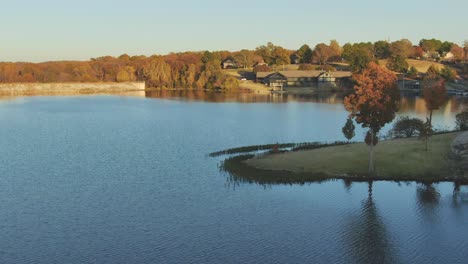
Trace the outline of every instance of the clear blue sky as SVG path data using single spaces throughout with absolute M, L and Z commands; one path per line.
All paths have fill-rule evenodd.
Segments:
M 416 43 L 422 38 L 438 38 L 460 43 L 468 38 L 468 0 L 433 1 L 429 0 L 396 0 L 390 1 L 370 0 L 322 1 L 308 0 L 189 0 L 123 0 L 10 0 L 0 0 L 0 61 L 86 60 L 90 58 L 105 55 L 119 55 L 125 53 L 132 55 L 147 55 L 192 50 L 239 50 L 243 48 L 252 49 L 269 41 L 287 48 L 296 49 L 305 43 L 313 46 L 318 43 L 336 39 L 342 44 L 346 42 L 373 41 L 384 39 L 394 40 L 407 38 Z

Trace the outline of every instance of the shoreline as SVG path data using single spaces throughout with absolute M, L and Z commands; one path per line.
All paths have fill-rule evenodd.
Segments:
M 145 91 L 146 87 L 144 82 L 124 82 L 120 83 L 116 82 L 106 82 L 92 83 L 82 82 L 84 83 L 76 82 L 59 82 L 55 83 L 0 83 L 0 96 L 21 96 L 44 95 L 77 95 L 107 93 L 130 92 L 138 92 Z
M 340 146 L 328 146 L 321 148 L 294 152 L 274 153 L 268 153 L 261 155 L 248 154 L 235 156 L 227 159 L 222 164 L 221 169 L 230 174 L 234 180 L 252 182 L 263 184 L 303 184 L 307 182 L 318 182 L 332 180 L 365 181 L 397 181 L 426 183 L 447 182 L 455 182 L 468 185 L 468 178 L 463 168 L 459 167 L 460 159 L 451 150 L 451 143 L 461 134 L 468 135 L 468 133 L 455 132 L 446 134 L 434 135 L 431 144 L 433 149 L 426 153 L 422 153 L 423 143 L 417 139 L 398 139 L 383 141 L 377 146 L 376 162 L 377 166 L 377 175 L 369 177 L 367 171 L 367 147 L 362 143 Z M 414 153 L 403 153 L 411 149 Z

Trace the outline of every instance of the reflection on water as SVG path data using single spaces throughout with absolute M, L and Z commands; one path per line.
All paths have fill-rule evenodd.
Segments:
M 346 119 L 346 112 L 339 105 L 306 103 L 268 104 L 206 103 L 113 96 L 77 97 L 27 97 L 12 103 L 0 101 L 0 213 L 0 263 L 282 263 L 465 263 L 468 258 L 468 187 L 444 183 L 428 186 L 389 182 L 366 183 L 343 181 L 329 181 L 321 183 L 277 185 L 266 182 L 232 180 L 236 188 L 226 188 L 226 175 L 220 175 L 217 166 L 222 158 L 209 158 L 204 155 L 217 150 L 240 146 L 281 142 L 333 141 L 341 138 L 341 127 Z M 324 96 L 316 100 L 323 102 L 341 99 Z M 310 120 L 321 120 L 319 126 Z
M 145 97 L 152 98 L 156 98 L 189 101 L 198 101 L 220 103 L 228 102 L 247 103 L 276 103 L 299 102 L 305 102 L 329 104 L 343 104 L 343 100 L 347 93 L 338 93 L 322 92 L 303 94 L 267 94 L 241 93 L 229 93 L 209 92 L 192 90 L 190 91 L 181 90 L 175 91 L 165 90 L 147 92 Z M 434 115 L 435 123 L 441 120 L 440 128 L 449 128 L 453 127 L 453 122 L 455 114 L 464 110 L 468 105 L 468 97 L 453 96 L 447 97 L 446 101 L 439 110 L 435 111 Z M 404 92 L 401 98 L 399 114 L 401 116 L 407 115 L 424 119 L 428 115 L 424 99 L 419 96 L 418 92 Z
M 361 202 L 361 208 L 359 213 L 354 212 L 346 216 L 345 221 L 343 234 L 343 241 L 347 254 L 351 258 L 346 261 L 352 263 L 399 263 L 396 252 L 394 242 L 389 232 L 373 198 L 372 191 L 373 182 L 369 182 L 368 197 Z
M 420 186 L 419 185 L 416 192 L 418 201 L 422 206 L 429 207 L 436 207 L 439 203 L 440 198 L 440 194 L 435 187 L 431 184 L 424 184 Z

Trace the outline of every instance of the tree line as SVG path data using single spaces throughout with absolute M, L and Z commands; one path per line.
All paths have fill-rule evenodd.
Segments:
M 88 61 L 64 61 L 37 63 L 13 63 L 5 62 L 0 64 L 0 82 L 12 83 L 17 82 L 122 82 L 145 81 L 148 87 L 153 87 L 199 89 L 234 89 L 238 87 L 238 79 L 221 73 L 221 58 L 222 52 L 186 52 L 184 53 L 176 53 L 163 56 L 154 55 L 149 57 L 143 56 L 130 56 L 125 54 L 118 57 L 106 56 L 92 59 Z
M 454 62 L 468 62 L 468 40 L 462 47 L 454 43 L 435 39 L 423 39 L 416 45 L 405 39 L 393 42 L 384 41 L 355 43 L 347 43 L 342 46 L 334 39 L 327 44 L 319 43 L 313 49 L 307 44 L 302 45 L 298 50 L 291 50 L 269 43 L 258 47 L 254 50 L 244 49 L 236 52 L 224 51 L 213 51 L 172 53 L 167 55 L 139 56 L 130 56 L 126 54 L 116 57 L 108 56 L 93 58 L 88 61 L 60 61 L 39 63 L 13 62 L 0 62 L 0 82 L 6 83 L 21 82 L 116 82 L 145 81 L 148 87 L 183 88 L 190 89 L 222 89 L 229 90 L 238 88 L 239 84 L 237 78 L 225 74 L 222 70 L 222 61 L 232 60 L 238 68 L 249 68 L 255 66 L 254 71 L 268 71 L 270 66 L 291 64 L 301 64 L 299 69 L 306 70 L 313 69 L 312 63 L 325 70 L 332 70 L 331 62 L 347 62 L 351 69 L 356 72 L 362 71 L 371 62 L 376 62 L 380 59 L 386 59 L 388 68 L 396 72 L 406 72 L 411 73 L 414 69 L 409 68 L 406 62 L 406 58 L 422 58 L 436 60 L 450 51 L 454 55 Z

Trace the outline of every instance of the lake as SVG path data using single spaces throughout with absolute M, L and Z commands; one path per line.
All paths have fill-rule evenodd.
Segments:
M 465 263 L 468 258 L 468 186 L 457 186 L 452 183 L 442 183 L 429 186 L 413 183 L 374 182 L 371 191 L 368 184 L 336 181 L 298 185 L 263 185 L 235 182 L 218 167 L 223 158 L 209 158 L 207 153 L 238 146 L 284 142 L 327 141 L 344 140 L 340 130 L 348 116 L 342 105 L 342 96 L 331 94 L 303 96 L 270 96 L 239 94 L 211 94 L 196 92 L 154 92 L 141 96 L 24 97 L 0 99 L 0 176 L 0 263 Z M 441 129 L 453 128 L 455 114 L 468 104 L 465 98 L 452 97 L 434 115 L 434 124 Z M 426 117 L 424 101 L 416 96 L 410 95 L 403 98 L 400 115 Z M 358 140 L 363 138 L 363 129 L 357 131 Z

